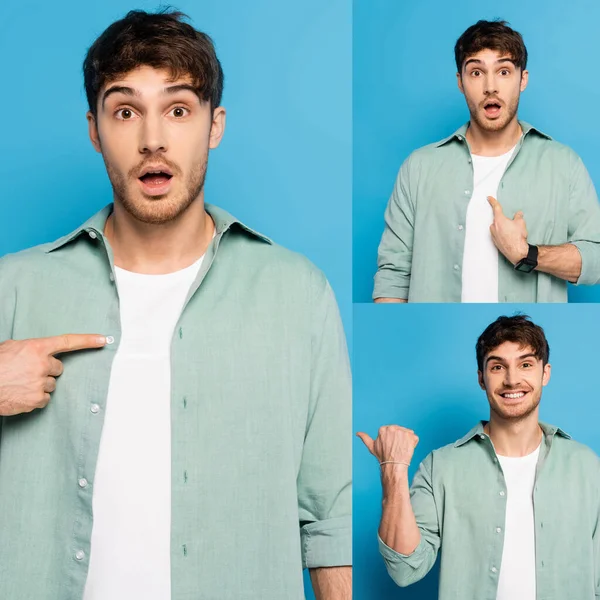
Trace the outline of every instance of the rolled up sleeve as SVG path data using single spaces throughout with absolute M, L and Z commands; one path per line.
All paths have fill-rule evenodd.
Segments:
M 582 261 L 581 273 L 575 285 L 592 285 L 600 282 L 600 204 L 592 181 L 580 157 L 573 153 L 571 160 L 571 169 L 569 209 L 568 241 L 576 246 L 580 253 Z
M 414 227 L 414 206 L 409 191 L 409 180 L 410 156 L 401 167 L 396 180 L 394 188 L 385 212 L 385 226 L 378 250 L 378 269 L 374 279 L 373 299 L 382 298 L 408 299 L 411 271 Z
M 315 278 L 313 287 L 315 300 L 312 339 L 311 390 L 305 439 L 297 484 L 303 567 L 314 568 L 351 565 L 351 446 L 352 440 L 351 417 L 351 382 L 347 346 L 341 321 L 333 292 L 325 278 L 319 273 Z
M 432 455 L 429 455 L 420 465 L 411 485 L 411 504 L 421 536 L 420 542 L 416 549 L 409 555 L 402 554 L 389 547 L 378 536 L 379 550 L 384 560 L 388 574 L 398 586 L 404 587 L 412 584 L 422 579 L 431 569 L 435 563 L 441 542 L 439 524 L 434 496 L 431 481 L 431 473 Z

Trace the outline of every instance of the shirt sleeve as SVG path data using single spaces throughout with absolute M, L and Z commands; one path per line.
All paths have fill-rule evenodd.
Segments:
M 305 438 L 297 484 L 303 568 L 313 568 L 351 565 L 351 445 L 352 441 L 351 408 L 351 384 L 349 363 L 345 337 L 333 291 L 323 275 L 319 273 L 313 286 L 314 307 L 313 318 L 311 380 L 309 406 Z
M 414 226 L 414 206 L 409 193 L 409 172 L 410 156 L 402 165 L 398 174 L 393 191 L 385 212 L 385 226 L 378 250 L 378 268 L 375 278 L 373 299 L 382 298 L 408 299 L 411 270 Z
M 412 507 L 421 536 L 420 542 L 416 549 L 409 555 L 402 554 L 387 546 L 378 535 L 380 553 L 384 560 L 388 573 L 397 585 L 404 587 L 412 584 L 422 579 L 431 569 L 435 563 L 441 542 L 440 530 L 431 479 L 432 455 L 431 453 L 421 464 L 413 480 L 410 493 Z
M 15 307 L 15 301 L 14 282 L 9 279 L 8 270 L 6 264 L 6 257 L 0 257 L 0 343 L 12 338 L 13 318 Z
M 587 284 L 592 285 L 600 282 L 600 204 L 592 181 L 580 157 L 574 154 L 571 159 L 571 167 L 569 209 L 568 241 L 576 246 L 581 254 L 582 262 L 581 273 L 575 285 Z

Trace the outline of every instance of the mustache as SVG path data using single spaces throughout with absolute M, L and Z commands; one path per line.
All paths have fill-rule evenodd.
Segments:
M 147 156 L 140 164 L 130 169 L 128 173 L 129 177 L 133 178 L 137 178 L 139 173 L 141 173 L 147 166 L 157 164 L 157 163 L 166 165 L 171 171 L 172 175 L 180 175 L 181 171 L 177 164 L 171 161 L 165 157 L 160 155 L 155 154 Z

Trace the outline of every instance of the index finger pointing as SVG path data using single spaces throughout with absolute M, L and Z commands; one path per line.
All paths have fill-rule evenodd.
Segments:
M 42 338 L 39 340 L 50 355 L 87 349 L 98 348 L 102 347 L 106 345 L 106 337 L 98 334 L 64 334 L 64 335 Z

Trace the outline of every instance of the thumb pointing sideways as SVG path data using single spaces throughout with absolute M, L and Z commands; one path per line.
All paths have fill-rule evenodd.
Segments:
M 494 212 L 495 216 L 503 214 L 502 207 L 497 199 L 492 196 L 488 196 L 487 199 Z

